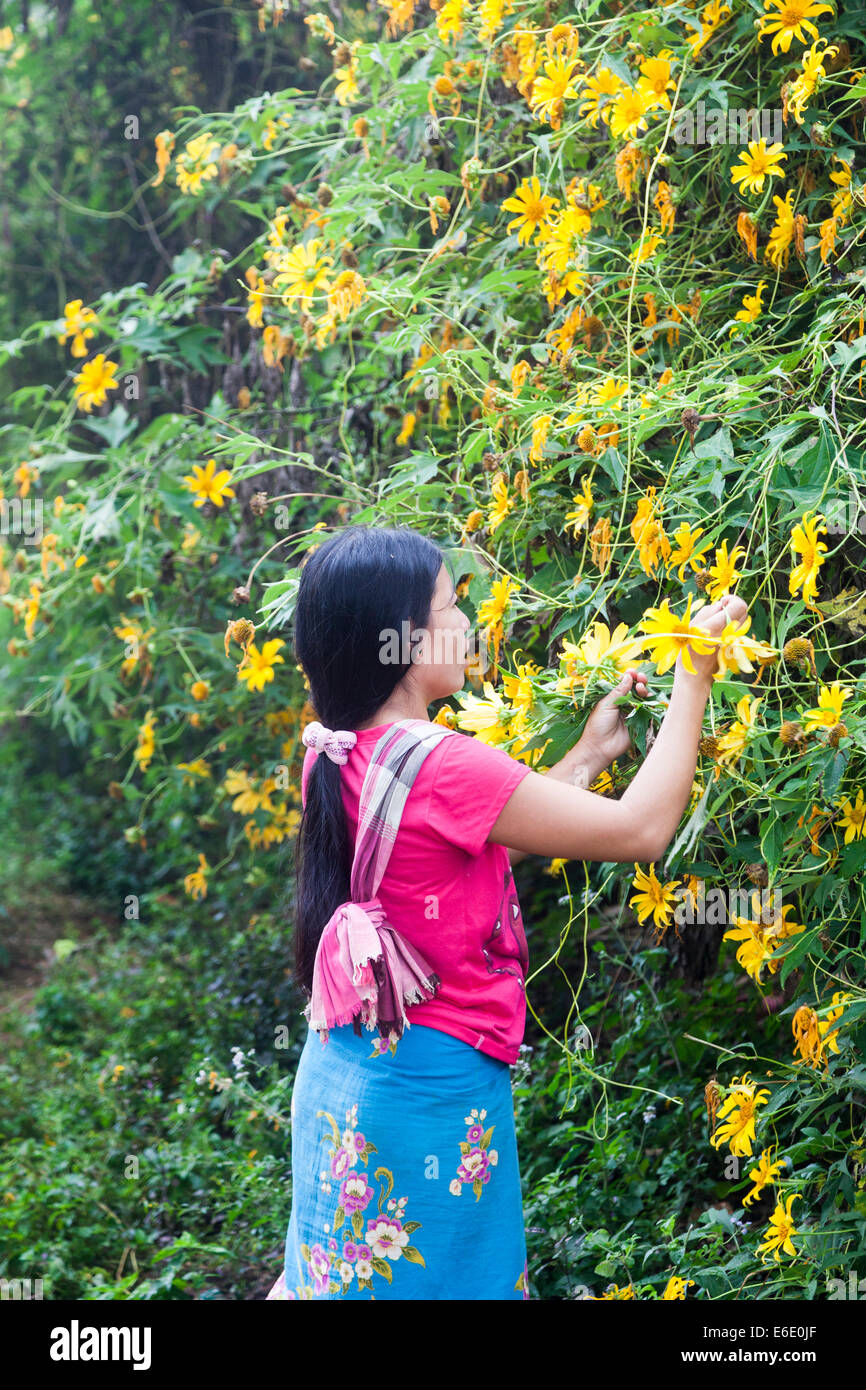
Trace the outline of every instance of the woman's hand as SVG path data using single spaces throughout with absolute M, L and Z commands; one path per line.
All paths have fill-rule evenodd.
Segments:
M 633 750 L 631 738 L 625 722 L 625 708 L 616 704 L 618 698 L 631 692 L 643 697 L 649 693 L 646 676 L 636 668 L 628 668 L 617 685 L 595 706 L 587 721 L 579 745 L 603 768 L 608 767 L 613 760 Z
M 745 601 L 736 595 L 728 595 L 692 614 L 692 626 L 706 631 L 709 636 L 718 637 L 728 623 L 741 621 L 748 611 Z M 718 648 L 715 644 L 709 652 L 699 652 L 689 643 L 688 650 L 696 674 L 710 682 L 718 665 Z M 677 662 L 678 667 L 682 665 L 682 655 Z

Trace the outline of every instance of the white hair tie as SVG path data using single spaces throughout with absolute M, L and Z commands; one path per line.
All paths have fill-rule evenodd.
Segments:
M 357 743 L 357 733 L 343 730 L 330 730 L 317 721 L 313 721 L 306 726 L 302 733 L 302 741 L 305 746 L 314 750 L 318 753 L 324 752 L 332 762 L 342 765 L 347 762 L 348 754 Z

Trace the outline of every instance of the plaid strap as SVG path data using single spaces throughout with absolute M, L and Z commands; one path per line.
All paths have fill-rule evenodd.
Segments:
M 385 733 L 374 748 L 360 793 L 358 826 L 351 880 L 351 899 L 356 902 L 366 901 L 376 896 L 389 861 L 409 792 L 424 761 L 442 739 L 453 732 L 443 726 L 432 726 L 424 721 L 408 719 L 394 724 Z
M 442 982 L 421 951 L 387 923 L 377 892 L 389 860 L 409 791 L 426 757 L 451 730 L 419 720 L 403 720 L 391 726 L 376 744 L 362 786 L 349 901 L 339 906 L 323 929 L 315 960 L 311 998 L 303 1014 L 326 1044 L 330 1029 L 351 1022 L 359 1035 L 363 1025 L 378 1032 L 385 1045 L 396 1043 L 409 1023 L 405 1007 L 432 998 Z

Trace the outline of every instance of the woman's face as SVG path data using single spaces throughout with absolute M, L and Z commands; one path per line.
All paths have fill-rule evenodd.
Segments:
M 426 703 L 446 697 L 462 689 L 465 682 L 465 667 L 470 658 L 466 636 L 471 627 L 469 619 L 459 609 L 454 585 L 444 564 L 438 574 L 426 627 L 418 630 L 422 635 L 413 642 L 413 667 L 406 677 L 422 691 Z

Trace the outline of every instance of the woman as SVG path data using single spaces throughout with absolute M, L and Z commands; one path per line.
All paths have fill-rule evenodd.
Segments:
M 646 677 L 633 667 L 592 712 L 579 743 L 544 775 L 495 748 L 428 720 L 428 705 L 463 688 L 469 626 L 437 546 L 412 530 L 354 526 L 338 533 L 306 558 L 296 599 L 295 644 L 318 719 L 306 729 L 295 919 L 296 976 L 310 999 L 305 1012 L 310 1023 L 292 1097 L 292 1203 L 283 1270 L 268 1299 L 526 1299 L 529 1291 L 510 1073 L 524 1033 L 527 947 L 510 865 L 527 853 L 582 860 L 653 862 L 661 857 L 679 823 L 693 784 L 702 719 L 717 659 L 710 645 L 692 652 L 696 675 L 677 663 L 671 702 L 651 751 L 620 800 L 611 800 L 584 789 L 631 743 L 615 698 L 630 691 L 647 694 Z M 712 636 L 746 611 L 742 599 L 728 598 L 703 610 L 696 622 Z

